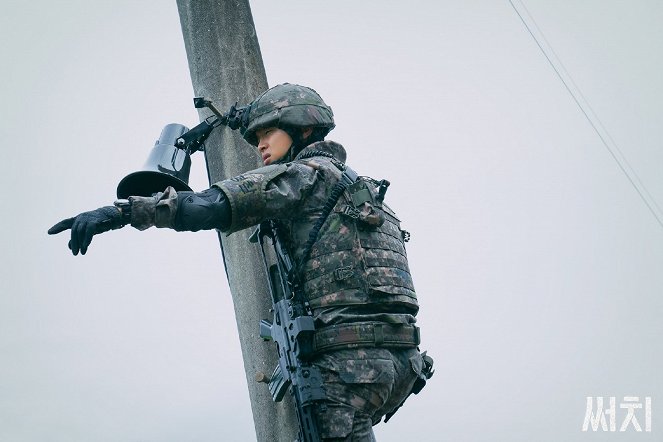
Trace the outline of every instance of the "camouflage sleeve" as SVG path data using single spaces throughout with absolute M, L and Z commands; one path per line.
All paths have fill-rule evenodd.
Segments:
M 131 203 L 131 225 L 141 231 L 153 226 L 171 228 L 173 227 L 173 222 L 177 209 L 177 193 L 173 187 L 168 186 L 163 193 L 158 193 L 150 197 L 144 197 L 134 196 L 130 197 Z
M 223 191 L 230 203 L 232 215 L 231 226 L 225 232 L 229 234 L 256 225 L 267 219 L 290 219 L 299 213 L 307 197 L 320 178 L 315 164 L 309 163 L 294 162 L 286 164 L 269 165 L 214 184 Z

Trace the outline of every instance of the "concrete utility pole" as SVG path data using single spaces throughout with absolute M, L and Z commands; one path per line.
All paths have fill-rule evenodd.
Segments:
M 248 0 L 177 0 L 184 41 L 195 95 L 213 98 L 219 109 L 224 110 L 237 101 L 241 105 L 246 104 L 267 88 L 267 81 Z M 248 242 L 250 229 L 226 237 L 220 234 L 220 239 L 224 262 L 233 300 L 256 432 L 258 441 L 278 441 L 291 442 L 296 439 L 297 429 L 296 416 L 289 395 L 280 403 L 274 403 L 266 385 L 256 382 L 255 376 L 259 371 L 270 375 L 277 362 L 275 347 L 272 343 L 264 343 L 259 337 L 259 319 L 269 319 L 270 300 L 265 272 L 257 246 Z M 224 127 L 218 127 L 207 140 L 205 154 L 209 179 L 213 183 L 261 166 L 260 159 L 255 148 L 244 141 L 239 133 Z M 205 109 L 200 112 L 201 120 L 211 114 Z

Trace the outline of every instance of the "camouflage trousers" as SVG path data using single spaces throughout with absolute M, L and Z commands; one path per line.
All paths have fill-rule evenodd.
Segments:
M 372 426 L 378 423 L 384 415 L 398 407 L 412 389 L 412 385 L 422 369 L 422 359 L 418 349 L 359 348 L 350 350 L 341 350 L 325 353 L 315 360 L 314 364 L 320 368 L 326 390 L 327 399 L 325 405 L 316 409 L 316 417 L 321 437 L 325 441 L 375 441 Z

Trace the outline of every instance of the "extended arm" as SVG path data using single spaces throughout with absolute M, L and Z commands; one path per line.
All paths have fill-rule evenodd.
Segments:
M 68 245 L 74 255 L 86 253 L 94 235 L 121 228 L 128 224 L 142 231 L 152 226 L 171 228 L 178 231 L 195 231 L 214 228 L 225 230 L 230 226 L 231 217 L 230 206 L 222 191 L 217 188 L 211 188 L 201 192 L 177 192 L 170 186 L 164 193 L 159 193 L 152 197 L 131 197 L 127 203 L 120 203 L 115 206 L 107 206 L 60 221 L 48 230 L 48 234 L 55 234 L 71 229 L 71 238 Z
M 194 231 L 214 229 L 226 230 L 230 224 L 231 217 L 230 206 L 226 197 L 220 189 L 213 187 L 201 192 L 182 191 L 176 192 L 172 187 L 168 187 L 165 192 L 157 194 L 152 197 L 131 197 L 131 225 L 140 230 L 144 230 L 152 226 L 163 228 L 171 228 L 177 231 Z
M 314 164 L 292 163 L 266 166 L 218 183 L 203 192 L 177 191 L 171 187 L 150 197 L 133 196 L 126 202 L 104 207 L 63 220 L 49 229 L 48 234 L 56 234 L 71 228 L 69 247 L 74 255 L 86 253 L 94 235 L 130 224 L 141 231 L 153 226 L 160 228 L 171 228 L 178 231 L 196 231 L 206 229 L 220 229 L 228 234 L 258 224 L 266 219 L 286 219 L 298 212 L 298 208 L 307 201 L 306 197 L 318 180 L 317 168 Z

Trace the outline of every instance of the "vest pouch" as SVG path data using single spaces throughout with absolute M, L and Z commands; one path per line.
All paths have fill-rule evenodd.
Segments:
M 345 215 L 355 219 L 359 227 L 368 228 L 373 228 L 381 226 L 385 220 L 385 216 L 383 211 L 377 201 L 374 187 L 369 185 L 367 181 L 361 178 L 347 188 L 345 195 L 347 203 L 341 210 Z

